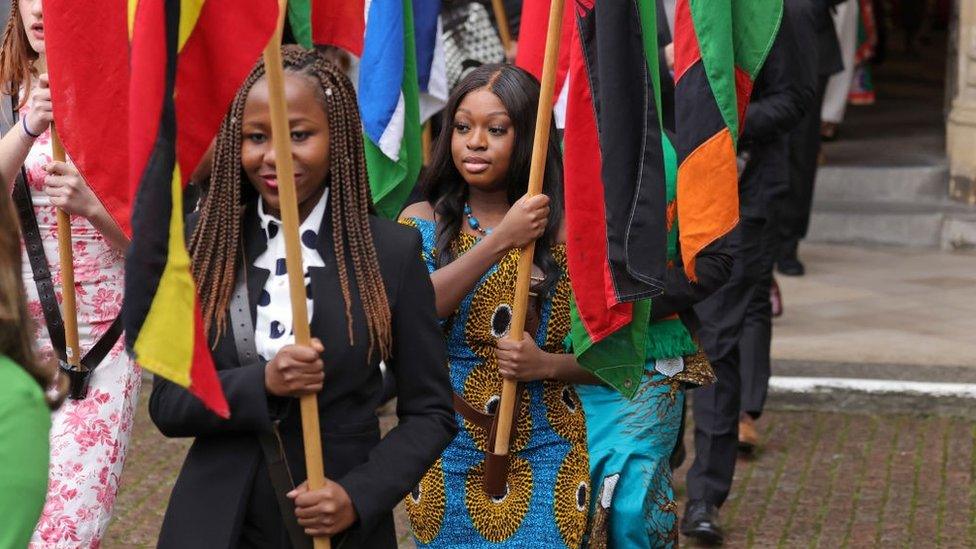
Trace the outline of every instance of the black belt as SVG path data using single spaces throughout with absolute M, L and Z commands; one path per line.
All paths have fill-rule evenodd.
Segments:
M 280 514 L 293 547 L 297 549 L 312 549 L 311 538 L 305 534 L 304 529 L 298 524 L 293 500 L 289 499 L 286 494 L 294 489 L 295 485 L 284 454 L 277 421 L 273 425 L 272 433 L 258 432 L 257 436 L 266 462 L 270 478 L 278 503 Z M 246 269 L 242 267 L 238 271 L 235 291 L 230 303 L 231 321 L 237 355 L 241 366 L 258 365 L 261 361 L 255 348 L 253 323 L 251 317 L 246 280 Z
M 81 359 L 79 368 L 73 368 L 67 361 L 64 325 L 52 282 L 51 272 L 45 255 L 43 243 L 30 194 L 26 181 L 26 173 L 22 167 L 16 178 L 13 193 L 13 197 L 18 214 L 21 230 L 50 341 L 59 360 L 60 367 L 70 380 L 69 398 L 82 400 L 86 397 L 91 373 L 105 358 L 119 339 L 122 332 L 121 316 L 117 317 L 108 329 Z M 14 104 L 16 98 L 8 98 L 12 114 L 13 122 L 9 122 L 6 116 L 0 118 L 0 134 L 6 134 L 17 122 L 17 113 Z M 62 291 L 74 291 L 73 287 Z

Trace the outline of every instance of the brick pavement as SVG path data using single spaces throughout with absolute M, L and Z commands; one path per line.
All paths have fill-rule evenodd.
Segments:
M 732 495 L 723 510 L 722 519 L 727 529 L 727 547 L 976 547 L 976 422 L 939 417 L 890 416 L 776 411 L 770 411 L 757 424 L 765 444 L 751 457 L 740 459 Z M 145 397 L 141 402 L 114 518 L 103 546 L 109 549 L 153 546 L 168 496 L 188 442 L 163 438 L 148 420 Z M 684 473 L 690 461 L 675 475 L 679 497 L 684 493 Z M 403 547 L 411 547 L 399 512 L 398 520 Z

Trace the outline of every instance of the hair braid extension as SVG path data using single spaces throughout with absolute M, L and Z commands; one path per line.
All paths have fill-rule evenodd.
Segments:
M 306 50 L 297 46 L 283 46 L 282 51 L 283 64 L 286 71 L 312 80 L 319 98 L 325 108 L 329 125 L 331 165 L 327 177 L 331 191 L 329 197 L 333 249 L 345 310 L 349 340 L 353 343 L 353 320 L 350 281 L 355 281 L 368 327 L 370 352 L 377 348 L 382 359 L 389 358 L 392 348 L 391 313 L 370 226 L 369 213 L 372 206 L 362 139 L 362 128 L 354 89 L 346 76 L 317 50 Z M 194 276 L 199 289 L 203 316 L 208 333 L 215 321 L 218 337 L 226 326 L 226 309 L 233 291 L 236 265 L 242 254 L 242 185 L 249 185 L 242 174 L 241 163 L 242 119 L 245 102 L 251 89 L 265 74 L 264 64 L 259 61 L 240 88 L 220 129 L 215 150 L 209 193 L 201 204 L 201 214 L 190 243 Z

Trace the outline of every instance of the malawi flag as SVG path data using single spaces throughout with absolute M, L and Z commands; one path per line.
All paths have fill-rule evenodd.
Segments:
M 374 205 L 380 215 L 393 219 L 400 213 L 417 180 L 422 163 L 422 155 L 417 58 L 412 0 L 372 0 L 369 6 L 359 76 L 358 97 L 365 136 L 365 155 Z
M 654 0 L 601 1 L 575 0 L 576 29 L 570 50 L 567 119 L 565 138 L 565 192 L 568 239 L 568 264 L 576 301 L 575 325 L 571 335 L 575 353 L 583 366 L 590 369 L 626 365 L 644 367 L 644 341 L 650 313 L 649 298 L 661 294 L 666 266 L 667 242 L 665 168 L 660 112 Z M 611 339 L 600 346 L 594 345 L 613 335 Z
M 57 130 L 68 155 L 111 216 L 126 234 L 130 234 L 130 198 L 127 185 L 128 171 L 127 141 L 119 138 L 119 132 L 127 129 L 128 111 L 119 105 L 127 105 L 129 74 L 126 8 L 124 3 L 95 0 L 49 0 L 43 4 L 44 12 L 46 54 Z
M 675 55 L 675 117 L 677 132 L 676 146 L 678 158 L 677 201 L 682 259 L 688 278 L 695 280 L 695 258 L 701 250 L 733 229 L 738 221 L 738 176 L 736 166 L 736 148 L 754 81 L 766 58 L 778 31 L 783 9 L 783 0 L 677 0 L 674 31 Z
M 132 219 L 133 238 L 126 260 L 126 290 L 123 310 L 127 348 L 140 365 L 187 388 L 217 414 L 227 418 L 229 411 L 209 352 L 185 241 L 182 213 L 182 193 L 184 185 L 216 133 L 233 96 L 270 39 L 276 23 L 278 6 L 266 0 L 142 0 L 129 2 L 131 80 L 129 90 L 129 182 L 135 197 Z

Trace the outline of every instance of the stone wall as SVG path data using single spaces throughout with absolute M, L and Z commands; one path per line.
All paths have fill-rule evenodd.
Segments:
M 947 154 L 950 164 L 950 197 L 976 206 L 976 0 L 958 0 L 958 18 L 955 23 L 956 57 L 955 75 L 948 78 L 948 82 L 955 86 L 951 108 L 947 124 Z

